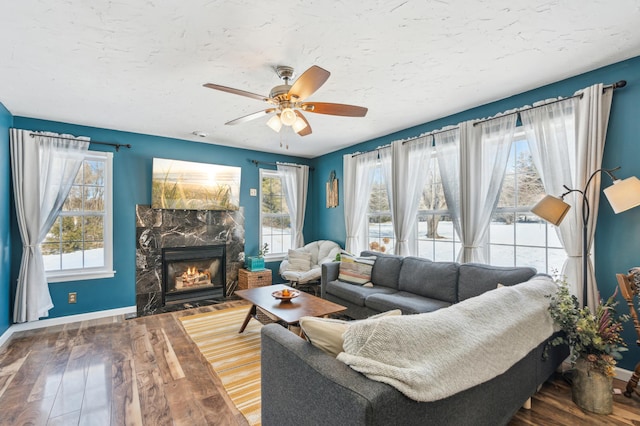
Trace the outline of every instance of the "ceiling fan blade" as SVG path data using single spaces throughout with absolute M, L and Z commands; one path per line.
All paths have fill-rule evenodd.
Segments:
M 249 92 L 241 90 L 228 87 L 215 84 L 208 83 L 203 85 L 204 86 L 212 89 L 230 93 L 247 97 L 263 101 L 267 101 L 268 97 Z
M 317 102 L 313 102 L 311 103 L 305 103 L 300 106 L 304 111 L 313 113 L 333 115 L 353 117 L 364 117 L 367 113 L 368 109 L 364 107 L 342 104 Z
M 301 101 L 307 98 L 322 86 L 330 76 L 330 72 L 320 67 L 314 65 L 305 71 L 295 82 L 287 94 L 292 98 L 293 101 Z
M 264 116 L 274 112 L 277 110 L 274 108 L 270 108 L 265 110 L 256 112 L 227 122 L 226 125 L 232 125 L 244 123 Z
M 312 130 L 309 123 L 301 112 L 297 110 L 295 110 L 297 116 L 303 120 L 306 124 L 306 127 L 305 127 L 296 133 L 301 136 L 305 136 L 311 134 Z

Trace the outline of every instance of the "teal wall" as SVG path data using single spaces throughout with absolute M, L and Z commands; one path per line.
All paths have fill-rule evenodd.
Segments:
M 10 283 L 10 220 L 9 216 L 10 210 L 10 195 L 12 191 L 10 181 L 10 163 L 9 130 L 13 125 L 13 117 L 1 102 L 0 104 L 0 336 L 6 331 L 11 323 L 11 309 L 12 303 Z
M 114 278 L 106 279 L 52 283 L 49 286 L 55 307 L 50 311 L 50 318 L 135 305 L 135 204 L 151 204 L 151 178 L 152 158 L 157 157 L 238 166 L 242 167 L 240 203 L 245 213 L 245 253 L 256 254 L 258 249 L 259 212 L 258 197 L 249 196 L 249 188 L 259 188 L 259 168 L 249 162 L 253 159 L 266 162 L 287 161 L 308 165 L 308 160 L 289 156 L 272 154 L 202 143 L 76 125 L 15 116 L 14 127 L 31 130 L 44 130 L 75 135 L 89 136 L 92 140 L 133 145 L 131 149 L 121 148 L 120 152 L 114 153 L 113 167 L 114 177 L 113 205 L 114 211 L 113 225 L 114 231 L 114 267 L 116 274 Z M 20 260 L 21 244 L 14 215 L 11 238 L 13 248 L 11 281 L 15 283 Z M 67 304 L 67 294 L 73 291 L 77 292 L 77 304 Z M 91 150 L 116 151 L 111 147 L 96 144 L 89 146 Z M 314 226 L 307 221 L 309 229 Z
M 422 133 L 459 123 L 466 120 L 492 116 L 500 112 L 530 104 L 548 98 L 572 95 L 575 91 L 600 82 L 608 84 L 623 80 L 627 80 L 627 87 L 616 90 L 613 99 L 603 163 L 604 168 L 622 167 L 617 176 L 622 179 L 632 175 L 640 177 L 640 57 L 635 58 L 488 104 L 360 144 L 314 159 L 317 175 L 326 181 L 330 170 L 335 169 L 340 180 L 340 206 L 335 209 L 326 209 L 324 205 L 324 183 L 320 182 L 315 189 L 314 209 L 317 213 L 314 239 L 330 239 L 344 245 L 346 238 L 344 224 L 342 154 L 371 150 L 399 139 L 417 136 Z M 614 292 L 617 285 L 615 274 L 625 272 L 631 267 L 640 265 L 640 207 L 615 216 L 605 197 L 601 197 L 601 202 L 595 240 L 595 263 L 597 279 L 602 298 L 607 298 Z M 620 364 L 622 368 L 633 370 L 640 357 L 640 350 L 635 343 L 637 337 L 631 322 L 625 325 L 624 336 L 630 349 Z M 618 295 L 620 303 L 618 312 L 628 313 L 624 300 Z M 603 184 L 609 185 L 610 181 L 603 177 Z

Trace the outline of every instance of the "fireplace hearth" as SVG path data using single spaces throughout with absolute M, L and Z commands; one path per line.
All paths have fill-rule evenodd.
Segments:
M 209 246 L 177 247 L 162 248 L 162 255 L 163 277 L 162 284 L 162 302 L 163 306 L 174 303 L 183 303 L 215 297 L 223 297 L 226 293 L 226 245 L 211 245 Z

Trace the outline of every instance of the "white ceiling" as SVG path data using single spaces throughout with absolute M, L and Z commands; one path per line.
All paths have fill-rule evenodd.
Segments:
M 58 0 L 5 0 L 0 11 L 0 100 L 14 116 L 24 116 L 306 157 L 317 156 L 632 57 L 640 55 L 640 2 L 636 0 L 396 0 L 290 1 L 236 0 Z M 278 64 L 293 66 L 299 74 L 314 64 L 331 71 L 331 78 L 307 100 L 353 104 L 370 108 L 366 118 L 348 118 L 305 113 L 314 133 L 304 138 L 290 132 L 277 134 L 265 125 L 268 117 L 229 127 L 224 122 L 267 108 L 267 103 L 202 87 L 207 81 L 265 95 L 280 82 L 273 69 Z M 191 134 L 195 129 L 209 134 L 204 139 Z

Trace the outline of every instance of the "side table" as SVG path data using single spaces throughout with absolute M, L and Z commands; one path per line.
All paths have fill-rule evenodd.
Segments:
M 258 271 L 249 271 L 243 268 L 238 270 L 238 289 L 247 289 L 259 287 L 268 286 L 272 284 L 272 273 L 271 269 L 266 269 Z

